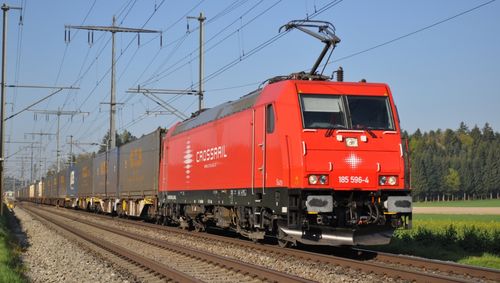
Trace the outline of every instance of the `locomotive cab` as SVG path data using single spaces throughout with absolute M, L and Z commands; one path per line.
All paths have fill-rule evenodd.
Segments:
M 292 242 L 296 241 L 309 244 L 350 245 L 367 245 L 388 244 L 395 228 L 409 227 L 411 223 L 411 198 L 409 191 L 408 179 L 405 175 L 407 162 L 406 148 L 401 139 L 398 117 L 389 88 L 383 84 L 353 83 L 314 81 L 290 81 L 295 85 L 296 95 L 285 98 L 295 100 L 296 106 L 285 111 L 295 111 L 297 118 L 293 123 L 288 118 L 286 122 L 297 127 L 287 127 L 287 133 L 299 149 L 292 152 L 290 158 L 297 167 L 291 169 L 291 182 L 289 192 L 287 218 L 279 224 L 280 240 Z

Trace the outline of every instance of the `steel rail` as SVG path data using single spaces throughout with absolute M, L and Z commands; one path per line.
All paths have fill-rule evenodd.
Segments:
M 52 211 L 44 210 L 50 213 L 81 223 L 125 237 L 154 246 L 192 258 L 197 260 L 211 263 L 215 265 L 221 266 L 239 273 L 247 275 L 268 282 L 312 283 L 313 281 L 302 278 L 255 265 L 203 251 L 190 248 L 162 240 L 155 239 L 147 236 L 122 230 L 79 218 L 74 216 L 57 214 Z
M 28 211 L 34 217 L 43 222 L 49 222 L 82 239 L 123 259 L 134 262 L 135 264 L 162 276 L 176 282 L 201 282 L 201 281 L 186 274 L 180 272 L 167 266 L 158 263 L 150 259 L 133 252 L 113 243 L 105 241 L 90 234 L 82 232 L 77 233 L 70 225 L 48 217 L 36 212 L 32 207 L 22 206 L 22 208 Z
M 93 215 L 115 221 L 127 223 L 132 225 L 166 231 L 173 233 L 192 236 L 208 240 L 215 240 L 229 244 L 246 247 L 275 254 L 281 257 L 290 256 L 316 262 L 336 265 L 378 275 L 407 280 L 422 282 L 474 282 L 478 280 L 471 279 L 459 278 L 450 276 L 410 270 L 409 267 L 421 268 L 428 270 L 433 270 L 456 275 L 470 276 L 476 279 L 482 278 L 488 280 L 500 282 L 500 271 L 492 269 L 457 264 L 432 260 L 401 256 L 404 260 L 398 260 L 396 255 L 378 253 L 373 257 L 377 262 L 362 260 L 351 259 L 339 256 L 326 255 L 293 249 L 286 249 L 277 247 L 273 245 L 260 245 L 247 241 L 228 237 L 205 233 L 194 233 L 173 227 L 163 226 L 150 223 L 136 221 L 119 218 L 111 218 L 107 215 Z M 401 268 L 387 265 L 388 262 L 399 265 L 404 265 Z M 88 213 L 82 212 L 81 213 L 89 215 Z
M 340 257 L 338 256 L 326 255 L 293 249 L 285 249 L 270 245 L 259 245 L 248 241 L 205 233 L 194 233 L 172 227 L 167 227 L 149 223 L 127 220 L 118 218 L 114 218 L 115 221 L 122 221 L 134 225 L 168 231 L 174 233 L 188 235 L 201 238 L 220 241 L 236 245 L 273 253 L 283 257 L 288 256 L 314 261 L 322 263 L 331 264 L 354 269 L 369 273 L 374 273 L 378 275 L 385 276 L 407 280 L 422 282 L 474 282 L 474 280 L 469 280 L 436 274 L 426 273 L 410 270 L 406 267 L 397 268 L 389 266 L 385 263 L 370 262 Z M 495 280 L 499 277 L 500 272 L 493 272 L 493 276 L 489 276 L 485 272 L 478 278 L 485 278 L 491 280 Z M 481 268 L 465 266 L 464 269 L 476 270 Z M 440 271 L 449 272 L 448 269 L 439 269 Z M 109 218 L 109 216 L 100 215 L 103 217 Z M 464 274 L 474 274 L 474 272 L 466 273 Z
M 481 278 L 498 282 L 500 282 L 500 270 L 472 266 L 468 266 L 451 262 L 445 262 L 436 260 L 393 254 L 361 249 L 353 249 L 365 254 L 372 254 L 376 260 L 377 260 L 389 263 L 402 264 L 419 268 L 423 268 L 445 272 L 466 276 L 471 276 L 477 278 Z

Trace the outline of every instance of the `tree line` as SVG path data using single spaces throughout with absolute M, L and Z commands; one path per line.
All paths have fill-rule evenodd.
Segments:
M 411 164 L 411 186 L 413 190 L 413 196 L 416 201 L 447 200 L 461 200 L 495 198 L 499 198 L 500 192 L 500 134 L 494 131 L 487 122 L 482 128 L 475 126 L 471 130 L 463 121 L 457 130 L 446 129 L 444 131 L 440 129 L 422 133 L 419 128 L 413 134 L 403 133 L 408 140 Z

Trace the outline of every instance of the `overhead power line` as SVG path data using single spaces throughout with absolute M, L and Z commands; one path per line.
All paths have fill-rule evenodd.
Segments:
M 129 33 L 137 33 L 138 41 L 140 41 L 139 35 L 142 33 L 161 33 L 161 31 L 144 29 L 140 28 L 135 28 L 121 27 L 116 25 L 116 20 L 113 16 L 112 26 L 73 26 L 69 25 L 65 28 L 69 30 L 65 35 L 65 39 L 70 40 L 70 33 L 71 29 L 76 29 L 92 31 L 100 31 L 111 32 L 112 36 L 112 53 L 111 76 L 111 84 L 110 107 L 110 126 L 109 135 L 110 139 L 109 144 L 109 149 L 113 149 L 116 145 L 115 131 L 115 114 L 116 110 L 115 95 L 116 97 L 115 88 L 115 34 L 118 33 L 128 32 Z M 91 37 L 88 38 L 93 38 L 93 32 Z
M 243 56 L 238 57 L 207 76 L 205 78 L 203 82 L 206 82 L 216 77 L 240 63 L 244 60 L 250 57 L 275 42 L 287 33 L 287 32 L 280 33 L 265 41 L 255 47 Z M 314 18 L 342 2 L 344 0 L 335 0 L 325 5 L 309 16 L 310 19 Z M 158 75 L 154 75 L 144 83 L 141 85 L 148 85 L 155 82 L 159 80 Z M 147 115 L 143 115 L 128 123 L 127 126 L 131 126 L 141 121 L 147 117 Z M 263 14 L 270 9 L 266 9 L 266 11 L 258 15 L 257 17 Z M 161 108 L 159 106 L 152 110 L 158 110 Z M 165 77 L 173 72 L 167 74 L 162 76 L 161 78 Z M 278 3 L 282 1 L 280 0 L 271 7 L 273 7 Z M 207 53 L 210 48 L 209 47 L 205 53 Z M 253 21 L 256 17 L 251 20 Z M 189 86 L 186 90 L 190 88 Z M 218 43 L 214 44 L 217 45 Z
M 492 0 L 479 5 L 452 16 L 439 21 L 419 29 L 387 41 L 369 48 L 356 52 L 346 56 L 344 56 L 326 63 L 327 65 L 331 63 L 336 62 L 343 60 L 365 53 L 373 50 L 390 44 L 400 40 L 411 36 L 429 29 L 449 21 L 469 13 L 490 4 L 497 0 Z
M 79 109 L 83 108 L 82 107 L 90 97 L 96 90 L 97 88 L 107 75 L 112 69 L 110 66 L 105 73 L 94 87 L 88 94 L 81 105 L 80 105 Z M 162 5 L 164 4 L 165 0 L 159 3 L 161 4 L 155 5 L 155 9 L 141 27 L 142 28 L 144 28 L 147 24 L 157 12 Z M 131 45 L 132 43 L 135 39 L 135 36 L 128 44 L 115 61 L 118 62 L 126 52 Z M 82 136 L 86 135 L 89 131 L 89 129 L 82 134 Z M 86 72 L 84 73 L 86 74 L 90 68 L 91 67 L 90 65 Z M 97 115 L 96 118 L 93 123 L 98 119 Z M 111 39 L 105 44 L 107 45 Z M 99 124 L 99 128 L 103 127 Z M 100 54 L 99 52 L 99 56 L 102 52 L 102 49 Z M 81 78 L 77 79 L 80 80 Z

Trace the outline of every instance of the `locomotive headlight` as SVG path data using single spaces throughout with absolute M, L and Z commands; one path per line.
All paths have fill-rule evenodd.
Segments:
M 318 176 L 316 175 L 310 175 L 308 179 L 309 183 L 310 184 L 314 185 L 318 183 Z
M 328 176 L 326 175 L 321 175 L 319 178 L 319 183 L 323 185 L 326 184 L 328 184 Z
M 385 185 L 387 181 L 387 180 L 386 176 L 380 176 L 379 181 L 379 185 Z
M 394 186 L 398 184 L 397 176 L 379 176 L 379 185 L 384 186 Z
M 308 177 L 308 181 L 310 185 L 327 185 L 328 183 L 328 175 L 309 175 Z

